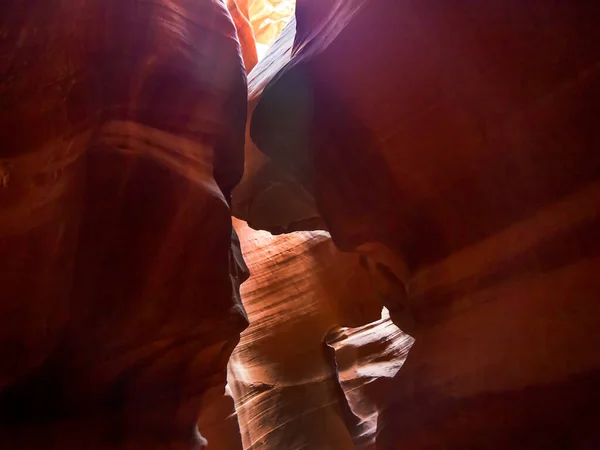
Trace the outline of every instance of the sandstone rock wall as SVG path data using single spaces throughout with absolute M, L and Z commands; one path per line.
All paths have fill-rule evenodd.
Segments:
M 238 10 L 245 18 L 250 25 L 254 38 L 255 46 L 260 60 L 265 55 L 269 47 L 280 34 L 284 28 L 293 16 L 295 10 L 296 0 L 227 0 L 229 9 Z
M 0 361 L 0 447 L 8 449 L 85 449 L 200 448 L 196 422 L 206 391 L 224 388 L 228 357 L 247 323 L 236 289 L 246 274 L 231 246 L 230 192 L 242 174 L 244 129 L 247 106 L 245 77 L 232 21 L 221 1 L 41 1 L 17 0 L 0 4 Z
M 372 448 L 375 430 L 373 424 L 388 381 L 400 367 L 412 340 L 397 329 L 387 318 L 374 322 L 380 315 L 381 307 L 374 296 L 367 274 L 362 269 L 356 255 L 342 253 L 335 249 L 326 232 L 301 232 L 278 236 L 248 228 L 243 222 L 235 221 L 249 269 L 252 275 L 242 287 L 242 294 L 251 324 L 245 332 L 230 361 L 229 382 L 235 399 L 245 450 L 294 449 L 306 448 L 331 449 Z M 340 328 L 339 324 L 362 326 L 358 328 Z
M 590 1 L 523 2 L 463 0 L 298 0 L 295 16 L 286 26 L 273 1 L 167 0 L 14 0 L 0 3 L 0 445 L 9 449 L 89 450 L 200 449 L 207 445 L 198 430 L 204 431 L 214 450 L 319 448 L 412 449 L 586 449 L 600 446 L 600 152 L 600 5 Z M 237 291 L 248 274 L 230 218 L 232 212 L 254 227 L 288 235 L 276 236 L 240 225 L 241 242 L 254 275 L 242 291 L 252 324 L 230 362 L 230 395 L 225 386 L 228 360 L 248 320 Z M 283 32 L 260 63 L 255 45 Z M 415 337 L 413 341 L 384 319 L 376 323 L 382 301 L 396 326 Z
M 581 448 L 597 445 L 599 417 L 596 385 L 599 381 L 600 269 L 600 190 L 600 135 L 596 127 L 600 117 L 600 35 L 597 29 L 600 7 L 590 2 L 527 3 L 458 1 L 444 2 L 334 0 L 322 2 L 299 1 L 295 37 L 285 66 L 271 71 L 265 66 L 266 82 L 250 118 L 250 137 L 277 170 L 289 172 L 289 186 L 296 184 L 312 195 L 325 225 L 339 249 L 361 253 L 394 322 L 417 339 L 390 392 L 393 403 L 379 419 L 377 448 Z M 292 214 L 288 212 L 279 218 L 283 225 Z M 274 204 L 271 213 L 283 209 Z

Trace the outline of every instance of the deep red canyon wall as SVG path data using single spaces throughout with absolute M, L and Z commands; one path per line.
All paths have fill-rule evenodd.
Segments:
M 524 3 L 492 2 L 356 1 L 346 2 L 298 2 L 296 37 L 276 43 L 272 51 L 290 48 L 285 66 L 273 69 L 258 64 L 264 81 L 250 120 L 250 134 L 257 148 L 266 154 L 274 171 L 288 171 L 288 185 L 279 189 L 300 189 L 311 194 L 322 220 L 338 247 L 364 255 L 374 282 L 395 323 L 417 339 L 390 392 L 391 403 L 379 417 L 378 448 L 585 448 L 598 442 L 599 411 L 596 385 L 599 380 L 600 270 L 600 189 L 600 143 L 596 125 L 600 117 L 600 35 L 597 30 L 600 8 L 591 2 Z M 287 226 L 293 205 L 272 203 L 269 214 Z M 257 172 L 255 186 L 266 178 Z
M 19 1 L 0 5 L 0 169 L 0 317 L 0 447 L 10 449 L 81 449 L 200 448 L 195 423 L 209 388 L 224 389 L 228 358 L 247 323 L 236 289 L 245 275 L 235 262 L 231 243 L 230 192 L 242 175 L 246 99 L 245 76 L 233 24 L 221 1 L 140 2 L 136 1 Z

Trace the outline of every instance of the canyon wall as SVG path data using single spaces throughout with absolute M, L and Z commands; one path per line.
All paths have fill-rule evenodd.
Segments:
M 16 0 L 0 3 L 0 447 L 9 449 L 196 450 L 206 447 L 205 433 L 213 450 L 321 448 L 358 449 L 588 449 L 600 446 L 600 132 L 600 5 L 585 1 L 529 2 L 486 1 L 299 0 L 292 21 L 277 20 L 263 38 L 284 30 L 259 63 L 257 27 L 246 0 L 62 1 Z M 236 222 L 239 237 L 232 226 L 231 213 L 249 223 Z M 378 318 L 383 304 L 390 317 Z
M 242 175 L 246 110 L 246 81 L 234 27 L 224 3 L 208 0 L 155 1 L 41 1 L 17 0 L 0 4 L 0 359 L 0 447 L 8 449 L 198 449 L 204 445 L 195 425 L 200 410 L 210 401 L 204 394 L 224 391 L 228 358 L 247 322 L 237 289 L 247 273 L 233 243 L 229 205 L 231 191 Z
M 251 325 L 244 333 L 230 360 L 229 385 L 234 396 L 245 450 L 313 449 L 373 449 L 378 405 L 383 402 L 390 381 L 401 366 L 413 340 L 392 324 L 388 317 L 381 318 L 381 307 L 373 292 L 367 272 L 362 268 L 357 255 L 343 253 L 336 249 L 327 233 L 320 231 L 291 233 L 279 236 L 250 229 L 244 222 L 234 221 L 251 275 L 242 287 L 241 292 Z M 340 328 L 340 324 L 358 328 Z M 216 450 L 227 448 L 217 445 Z
M 377 448 L 491 448 L 591 448 L 599 443 L 598 383 L 600 379 L 600 279 L 600 161 L 598 124 L 600 117 L 600 35 L 597 30 L 600 6 L 589 2 L 530 3 L 457 1 L 445 2 L 333 0 L 321 2 L 298 1 L 294 37 L 276 42 L 271 52 L 285 51 L 288 59 L 280 66 L 257 65 L 263 83 L 250 118 L 250 137 L 276 172 L 287 172 L 283 190 L 303 190 L 313 200 L 323 225 L 341 250 L 362 254 L 375 284 L 395 323 L 417 339 L 390 392 L 390 403 L 379 417 Z M 273 202 L 267 210 L 275 232 L 290 225 L 295 206 Z M 266 177 L 257 171 L 252 185 L 259 186 Z

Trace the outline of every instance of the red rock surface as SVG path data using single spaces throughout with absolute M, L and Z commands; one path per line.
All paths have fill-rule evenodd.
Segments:
M 247 322 L 236 290 L 245 275 L 235 262 L 231 247 L 230 191 L 241 177 L 246 100 L 245 77 L 231 18 L 221 2 L 208 0 L 150 1 L 18 1 L 0 4 L 0 171 L 0 296 L 0 447 L 8 449 L 198 449 L 196 421 L 208 388 L 224 390 L 227 360 Z
M 248 73 L 254 68 L 258 61 L 258 56 L 254 32 L 250 22 L 248 8 L 247 0 L 227 0 L 226 4 L 234 22 L 246 71 Z
M 388 319 L 354 329 L 339 329 L 339 323 L 355 326 L 372 322 L 380 315 L 381 308 L 373 294 L 367 274 L 362 268 L 356 255 L 342 253 L 335 249 L 326 232 L 301 232 L 275 236 L 263 231 L 253 231 L 242 222 L 235 221 L 251 276 L 242 287 L 242 296 L 251 323 L 232 355 L 229 372 L 229 383 L 236 401 L 244 449 L 334 449 L 369 448 L 375 435 L 372 424 L 362 423 L 377 416 L 377 403 L 386 378 L 391 378 L 401 365 L 411 339 L 399 331 Z M 340 378 L 336 374 L 336 357 Z M 332 342 L 328 348 L 325 339 Z M 355 357 L 354 365 L 349 361 Z
M 600 6 L 592 2 L 479 2 L 467 0 L 444 2 L 334 0 L 322 2 L 298 1 L 296 34 L 288 63 L 282 69 L 266 70 L 265 87 L 252 114 L 250 131 L 253 141 L 277 169 L 289 171 L 306 192 L 312 193 L 332 238 L 341 249 L 363 253 L 394 321 L 417 340 L 391 391 L 392 404 L 380 418 L 378 449 L 459 448 L 565 448 L 597 444 L 600 419 L 596 385 L 600 376 L 600 301 L 600 188 L 600 134 L 597 127 L 600 117 L 600 32 Z
M 381 407 L 387 403 L 393 379 L 403 365 L 414 340 L 396 327 L 390 319 L 389 312 L 384 307 L 382 318 L 375 322 L 356 328 L 341 327 L 333 330 L 326 336 L 325 342 L 332 349 L 337 369 L 337 379 L 344 393 L 348 406 L 356 418 L 351 429 L 356 449 L 374 449 L 377 421 Z
M 213 450 L 322 448 L 347 449 L 588 449 L 600 446 L 600 132 L 600 4 L 592 1 L 525 2 L 458 0 L 299 0 L 295 16 L 264 60 L 245 76 L 258 59 L 245 1 L 208 0 L 13 0 L 0 5 L 0 448 L 66 450 L 204 449 L 203 430 Z M 242 290 L 252 324 L 229 364 L 232 396 L 224 395 L 228 358 L 248 322 L 237 289 L 248 275 L 230 219 L 232 212 L 253 226 L 279 233 L 312 229 L 279 237 L 240 226 L 243 247 L 254 275 Z M 381 307 L 374 300 L 381 300 L 396 325 L 416 338 L 406 359 L 410 339 L 385 320 L 368 326 Z

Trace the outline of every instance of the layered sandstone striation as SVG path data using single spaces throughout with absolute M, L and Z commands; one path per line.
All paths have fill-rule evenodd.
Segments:
M 379 401 L 385 396 L 386 382 L 393 377 L 401 365 L 412 340 L 393 325 L 388 318 L 373 323 L 380 315 L 381 307 L 374 296 L 367 273 L 363 270 L 356 255 L 340 253 L 334 246 L 326 232 L 301 232 L 275 236 L 263 231 L 254 231 L 241 221 L 235 221 L 248 266 L 252 275 L 242 287 L 242 295 L 251 325 L 244 333 L 231 358 L 229 372 L 229 383 L 234 396 L 245 450 L 324 448 L 345 450 L 353 448 L 366 449 L 372 447 L 374 436 L 373 417 L 377 416 Z M 356 328 L 340 328 L 339 324 L 362 327 Z
M 16 0 L 0 3 L 0 447 L 9 449 L 90 450 L 199 450 L 209 444 L 213 450 L 338 449 L 588 449 L 600 446 L 600 132 L 600 4 L 590 1 L 555 2 L 364 0 L 298 0 L 293 19 L 291 2 L 268 0 Z M 248 316 L 240 300 L 239 286 L 249 275 L 240 250 L 244 250 L 253 277 L 241 288 Z M 270 41 L 283 30 L 261 62 L 257 46 Z M 238 221 L 239 238 L 232 228 L 232 212 L 259 232 Z M 378 321 L 382 303 L 390 313 Z
M 294 15 L 296 0 L 227 0 L 228 7 L 232 12 L 238 31 L 243 50 L 245 45 L 245 38 L 248 34 L 247 30 L 251 30 L 252 38 L 252 43 L 248 46 L 254 48 L 257 54 L 257 60 L 263 58 L 270 46 L 278 37 Z M 235 18 L 239 15 L 244 18 L 243 22 Z
M 153 1 L 18 1 L 0 5 L 0 180 L 0 360 L 0 447 L 10 449 L 196 449 L 203 445 L 195 424 L 208 392 L 224 391 L 228 358 L 247 322 L 237 289 L 247 273 L 233 245 L 229 205 L 231 190 L 242 174 L 245 117 L 247 109 L 245 76 L 233 24 L 224 4 L 209 0 Z
M 600 35 L 597 30 L 600 6 L 589 2 L 528 3 L 460 1 L 456 2 L 330 1 L 298 1 L 295 36 L 285 66 L 269 72 L 250 119 L 250 135 L 256 147 L 267 155 L 270 163 L 310 194 L 337 247 L 364 255 L 375 284 L 396 325 L 415 336 L 416 342 L 390 391 L 391 404 L 379 418 L 378 448 L 587 448 L 597 444 L 600 419 L 597 384 L 600 380 L 600 280 L 600 164 L 598 122 L 600 118 Z M 272 205 L 270 213 L 281 211 L 281 205 Z M 288 222 L 289 212 L 282 216 L 280 226 Z
M 405 361 L 414 339 L 394 325 L 386 308 L 384 308 L 380 320 L 356 328 L 340 327 L 331 330 L 325 338 L 325 343 L 330 350 L 330 354 L 334 359 L 337 380 L 344 394 L 345 400 L 353 415 L 350 429 L 353 435 L 354 449 L 374 450 L 378 416 L 382 406 L 387 404 L 393 380 Z
M 232 212 L 236 217 L 245 221 L 253 228 L 259 230 L 269 230 L 273 235 L 300 230 L 312 230 L 325 229 L 325 225 L 318 213 L 313 196 L 296 180 L 292 174 L 282 169 L 256 147 L 249 134 L 250 121 L 246 128 L 244 172 L 242 179 L 233 192 Z M 296 21 L 294 17 L 275 42 L 266 56 L 248 75 L 248 115 L 250 118 L 265 88 L 274 76 L 291 60 L 296 28 Z

